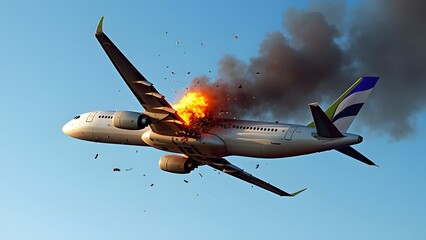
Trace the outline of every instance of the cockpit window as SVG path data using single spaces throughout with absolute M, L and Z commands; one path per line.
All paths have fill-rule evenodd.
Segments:
M 75 115 L 74 119 L 79 119 L 80 117 L 80 115 L 76 116 Z

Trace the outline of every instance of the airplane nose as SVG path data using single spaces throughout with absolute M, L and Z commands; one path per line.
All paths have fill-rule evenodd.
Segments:
M 73 125 L 72 121 L 70 121 L 66 123 L 62 128 L 62 130 L 66 135 L 71 136 L 72 136 L 73 130 Z

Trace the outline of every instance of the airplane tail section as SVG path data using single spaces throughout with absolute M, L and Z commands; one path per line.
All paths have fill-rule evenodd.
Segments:
M 340 132 L 346 132 L 357 115 L 365 102 L 379 79 L 379 77 L 370 77 L 366 76 L 360 78 L 348 89 L 325 111 L 326 116 L 330 119 Z M 311 122 L 308 126 L 315 126 L 315 122 Z
M 318 102 L 309 104 L 311 110 L 318 136 L 326 138 L 341 138 L 345 137 L 327 116 L 318 105 Z M 359 161 L 371 166 L 377 166 L 376 164 L 363 155 L 353 148 L 349 146 L 346 146 L 334 149 L 341 153 L 353 158 Z M 359 136 L 358 141 L 360 142 L 362 141 L 362 137 Z

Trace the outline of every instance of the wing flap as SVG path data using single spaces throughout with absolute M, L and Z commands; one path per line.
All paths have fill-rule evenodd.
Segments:
M 297 195 L 306 190 L 306 188 L 293 193 L 288 193 L 276 187 L 271 184 L 264 181 L 246 172 L 242 169 L 232 164 L 226 160 L 222 158 L 217 158 L 219 159 L 214 159 L 213 163 L 207 164 L 211 167 L 237 178 L 250 183 L 257 186 L 274 193 L 280 196 L 288 196 L 292 197 Z

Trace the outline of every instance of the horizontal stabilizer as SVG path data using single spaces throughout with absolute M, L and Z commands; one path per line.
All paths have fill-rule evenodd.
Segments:
M 343 137 L 342 133 L 337 129 L 337 128 L 326 115 L 323 111 L 319 106 L 318 103 L 313 103 L 309 104 L 317 131 L 318 135 L 322 137 L 331 138 Z
M 344 154 L 362 162 L 369 165 L 373 166 L 377 166 L 376 164 L 363 155 L 353 148 L 349 146 L 347 147 L 336 149 L 336 150 Z

